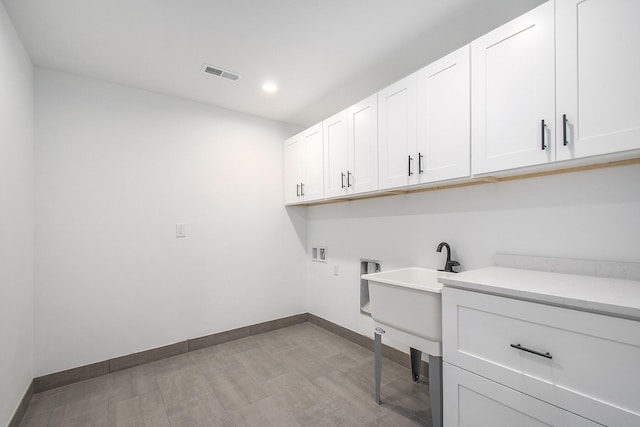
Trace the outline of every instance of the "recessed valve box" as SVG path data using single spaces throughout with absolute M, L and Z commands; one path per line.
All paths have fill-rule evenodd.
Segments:
M 370 301 L 368 282 L 367 280 L 360 278 L 360 312 L 365 315 L 371 316 Z M 377 260 L 365 259 L 360 259 L 360 275 L 381 272 L 381 261 Z

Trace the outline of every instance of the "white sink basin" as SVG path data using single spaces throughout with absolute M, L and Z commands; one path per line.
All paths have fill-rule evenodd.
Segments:
M 399 343 L 405 344 L 434 356 L 441 356 L 442 329 L 441 324 L 441 294 L 442 286 L 437 279 L 441 277 L 447 277 L 453 273 L 438 271 L 434 269 L 414 267 L 362 275 L 361 278 L 368 280 L 371 312 L 376 328 L 382 328 L 384 335 Z

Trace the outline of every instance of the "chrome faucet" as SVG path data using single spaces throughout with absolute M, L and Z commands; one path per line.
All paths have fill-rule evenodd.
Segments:
M 442 242 L 438 245 L 437 250 L 437 252 L 441 252 L 443 248 L 444 247 L 447 251 L 447 255 L 444 269 L 438 271 L 442 271 L 456 273 L 452 268 L 460 265 L 459 261 L 451 260 L 451 249 L 448 243 L 444 242 Z

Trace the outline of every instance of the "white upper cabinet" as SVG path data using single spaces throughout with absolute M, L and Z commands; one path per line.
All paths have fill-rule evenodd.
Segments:
M 471 64 L 472 174 L 478 174 L 546 163 L 554 160 L 555 111 L 554 16 L 554 2 L 547 2 L 471 43 Z
M 319 200 L 324 198 L 323 161 L 323 132 L 322 124 L 318 124 L 302 132 L 302 141 L 304 145 L 305 157 L 305 169 L 304 178 L 301 184 L 301 191 L 304 201 L 310 201 Z
M 347 124 L 349 148 L 348 155 L 347 187 L 350 193 L 356 194 L 374 191 L 378 189 L 378 113 L 377 96 L 375 94 L 347 109 Z
M 416 95 L 417 83 L 416 74 L 412 74 L 378 93 L 379 183 L 380 189 L 386 189 L 406 186 L 412 183 L 412 177 L 417 171 L 416 144 L 417 140 L 416 115 L 417 100 Z
M 640 23 L 640 0 L 556 0 L 557 66 L 557 159 L 564 160 L 640 148 Z
M 324 180 L 325 196 L 328 198 L 341 196 L 347 194 L 348 155 L 349 149 L 349 144 L 347 138 L 347 116 L 346 111 L 343 111 L 323 121 L 324 153 Z
M 547 2 L 362 101 L 295 136 L 285 142 L 285 203 L 291 204 L 413 186 L 494 173 L 501 176 L 521 174 L 519 169 L 556 162 L 591 157 L 583 160 L 558 164 L 557 169 L 640 156 L 640 10 L 640 0 L 556 0 Z
M 317 200 L 324 198 L 323 168 L 323 151 L 322 124 L 318 124 L 286 140 L 284 144 L 284 194 L 285 204 L 292 204 Z
M 302 201 L 300 194 L 300 183 L 302 182 L 304 173 L 304 148 L 301 142 L 301 133 L 288 139 L 284 143 L 284 198 L 285 204 L 293 204 Z
M 378 190 L 378 169 L 377 96 L 373 95 L 348 109 L 331 117 L 323 122 L 324 146 L 324 168 L 325 196 L 329 198 Z
M 417 73 L 417 153 L 417 167 L 415 174 L 418 183 L 430 182 L 470 176 L 470 55 L 469 46 L 466 46 L 427 66 Z
M 466 46 L 378 93 L 378 109 L 380 189 L 394 188 L 470 176 L 470 70 L 469 47 Z

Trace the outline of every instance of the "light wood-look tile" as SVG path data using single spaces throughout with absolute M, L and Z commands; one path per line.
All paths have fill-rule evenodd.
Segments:
M 387 359 L 383 360 L 382 405 L 374 403 L 373 354 L 364 348 L 308 322 L 305 322 L 197 350 L 39 393 L 34 395 L 21 423 L 22 427 L 61 427 L 90 426 L 105 427 L 258 426 L 262 427 L 399 426 L 431 425 L 431 414 L 427 383 L 412 383 L 410 370 Z M 263 325 L 268 330 L 274 325 Z

